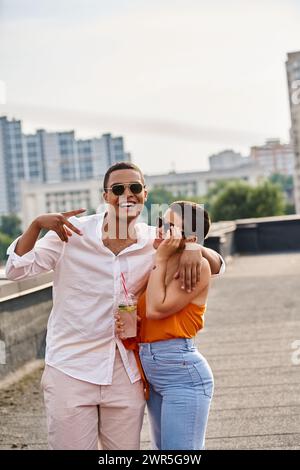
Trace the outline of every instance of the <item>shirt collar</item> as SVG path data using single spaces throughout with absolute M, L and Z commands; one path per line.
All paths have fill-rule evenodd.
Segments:
M 126 249 L 126 251 L 131 251 L 130 249 L 132 246 L 132 249 L 142 248 L 148 244 L 149 240 L 153 240 L 152 231 L 151 229 L 152 227 L 142 222 L 137 222 L 135 226 L 137 237 L 137 242 Z M 108 211 L 105 211 L 99 214 L 98 215 L 98 220 L 97 224 L 96 229 L 97 238 L 102 240 L 102 229 L 104 218 L 107 212 Z

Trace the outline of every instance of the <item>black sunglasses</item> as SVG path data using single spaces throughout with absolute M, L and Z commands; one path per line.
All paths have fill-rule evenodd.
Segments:
M 169 230 L 171 230 L 171 228 L 175 226 L 175 224 L 170 222 L 166 222 L 162 217 L 158 217 L 157 220 L 157 227 L 159 228 L 163 228 L 163 230 L 165 233 Z M 182 238 L 185 238 L 185 234 L 184 231 L 181 231 Z
M 126 187 L 129 187 L 131 193 L 136 194 L 140 194 L 145 187 L 145 185 L 141 185 L 143 184 L 136 182 L 138 183 L 132 183 L 126 184 L 118 183 L 113 185 L 109 188 L 105 188 L 104 187 L 105 191 L 111 190 L 114 195 L 119 196 L 123 195 Z

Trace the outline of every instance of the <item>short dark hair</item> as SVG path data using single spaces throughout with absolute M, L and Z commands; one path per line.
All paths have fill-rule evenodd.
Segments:
M 211 223 L 210 218 L 208 213 L 201 205 L 191 201 L 174 201 L 170 206 L 170 210 L 179 215 L 182 219 L 183 226 L 182 229 L 187 237 L 188 236 L 193 234 L 197 235 L 198 243 L 203 244 L 204 240 L 206 237 L 209 231 Z
M 142 172 L 138 166 L 133 163 L 124 161 L 120 161 L 122 162 L 117 162 L 109 167 L 104 176 L 103 183 L 103 188 L 105 192 L 106 190 L 109 179 L 110 174 L 115 171 L 120 170 L 124 170 L 128 169 L 137 171 L 141 176 L 143 182 L 144 184 L 144 176 Z

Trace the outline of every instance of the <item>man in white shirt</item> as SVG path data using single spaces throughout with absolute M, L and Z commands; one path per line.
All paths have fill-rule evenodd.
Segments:
M 85 209 L 59 214 L 44 214 L 36 218 L 22 236 L 15 240 L 8 249 L 9 256 L 6 267 L 7 279 L 17 280 L 53 270 L 53 307 L 48 321 L 46 347 L 45 369 L 42 379 L 47 418 L 49 449 L 97 449 L 99 444 L 103 449 L 138 449 L 145 405 L 142 382 L 133 352 L 125 349 L 122 343 L 115 334 L 114 314 L 117 309 L 121 285 L 121 273 L 125 277 L 128 291 L 138 296 L 145 288 L 153 265 L 155 228 L 136 221 L 147 197 L 143 173 L 132 163 L 121 162 L 112 166 L 107 172 L 104 179 L 104 197 L 108 208 L 107 212 L 90 216 L 74 217 Z M 224 269 L 224 264 L 218 254 L 211 250 L 199 246 L 197 250 L 183 252 L 179 269 L 182 287 L 189 291 L 199 279 L 202 255 L 208 259 L 213 275 Z M 38 240 L 41 229 L 49 229 L 45 236 Z

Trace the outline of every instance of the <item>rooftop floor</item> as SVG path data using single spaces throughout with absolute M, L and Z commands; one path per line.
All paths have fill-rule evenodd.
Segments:
M 284 254 L 236 257 L 228 266 L 226 275 L 214 281 L 208 305 L 205 328 L 198 336 L 197 340 L 199 349 L 209 361 L 215 376 L 215 392 L 208 425 L 206 449 L 300 449 L 300 365 L 293 364 L 292 355 L 294 351 L 292 345 L 295 340 L 300 340 L 299 286 L 300 282 L 300 253 Z M 0 391 L 0 420 L 1 424 L 0 449 L 22 448 L 27 449 L 46 449 L 46 438 L 45 419 L 39 385 L 41 368 L 34 373 L 8 389 Z M 146 419 L 142 437 L 142 448 L 150 448 Z

